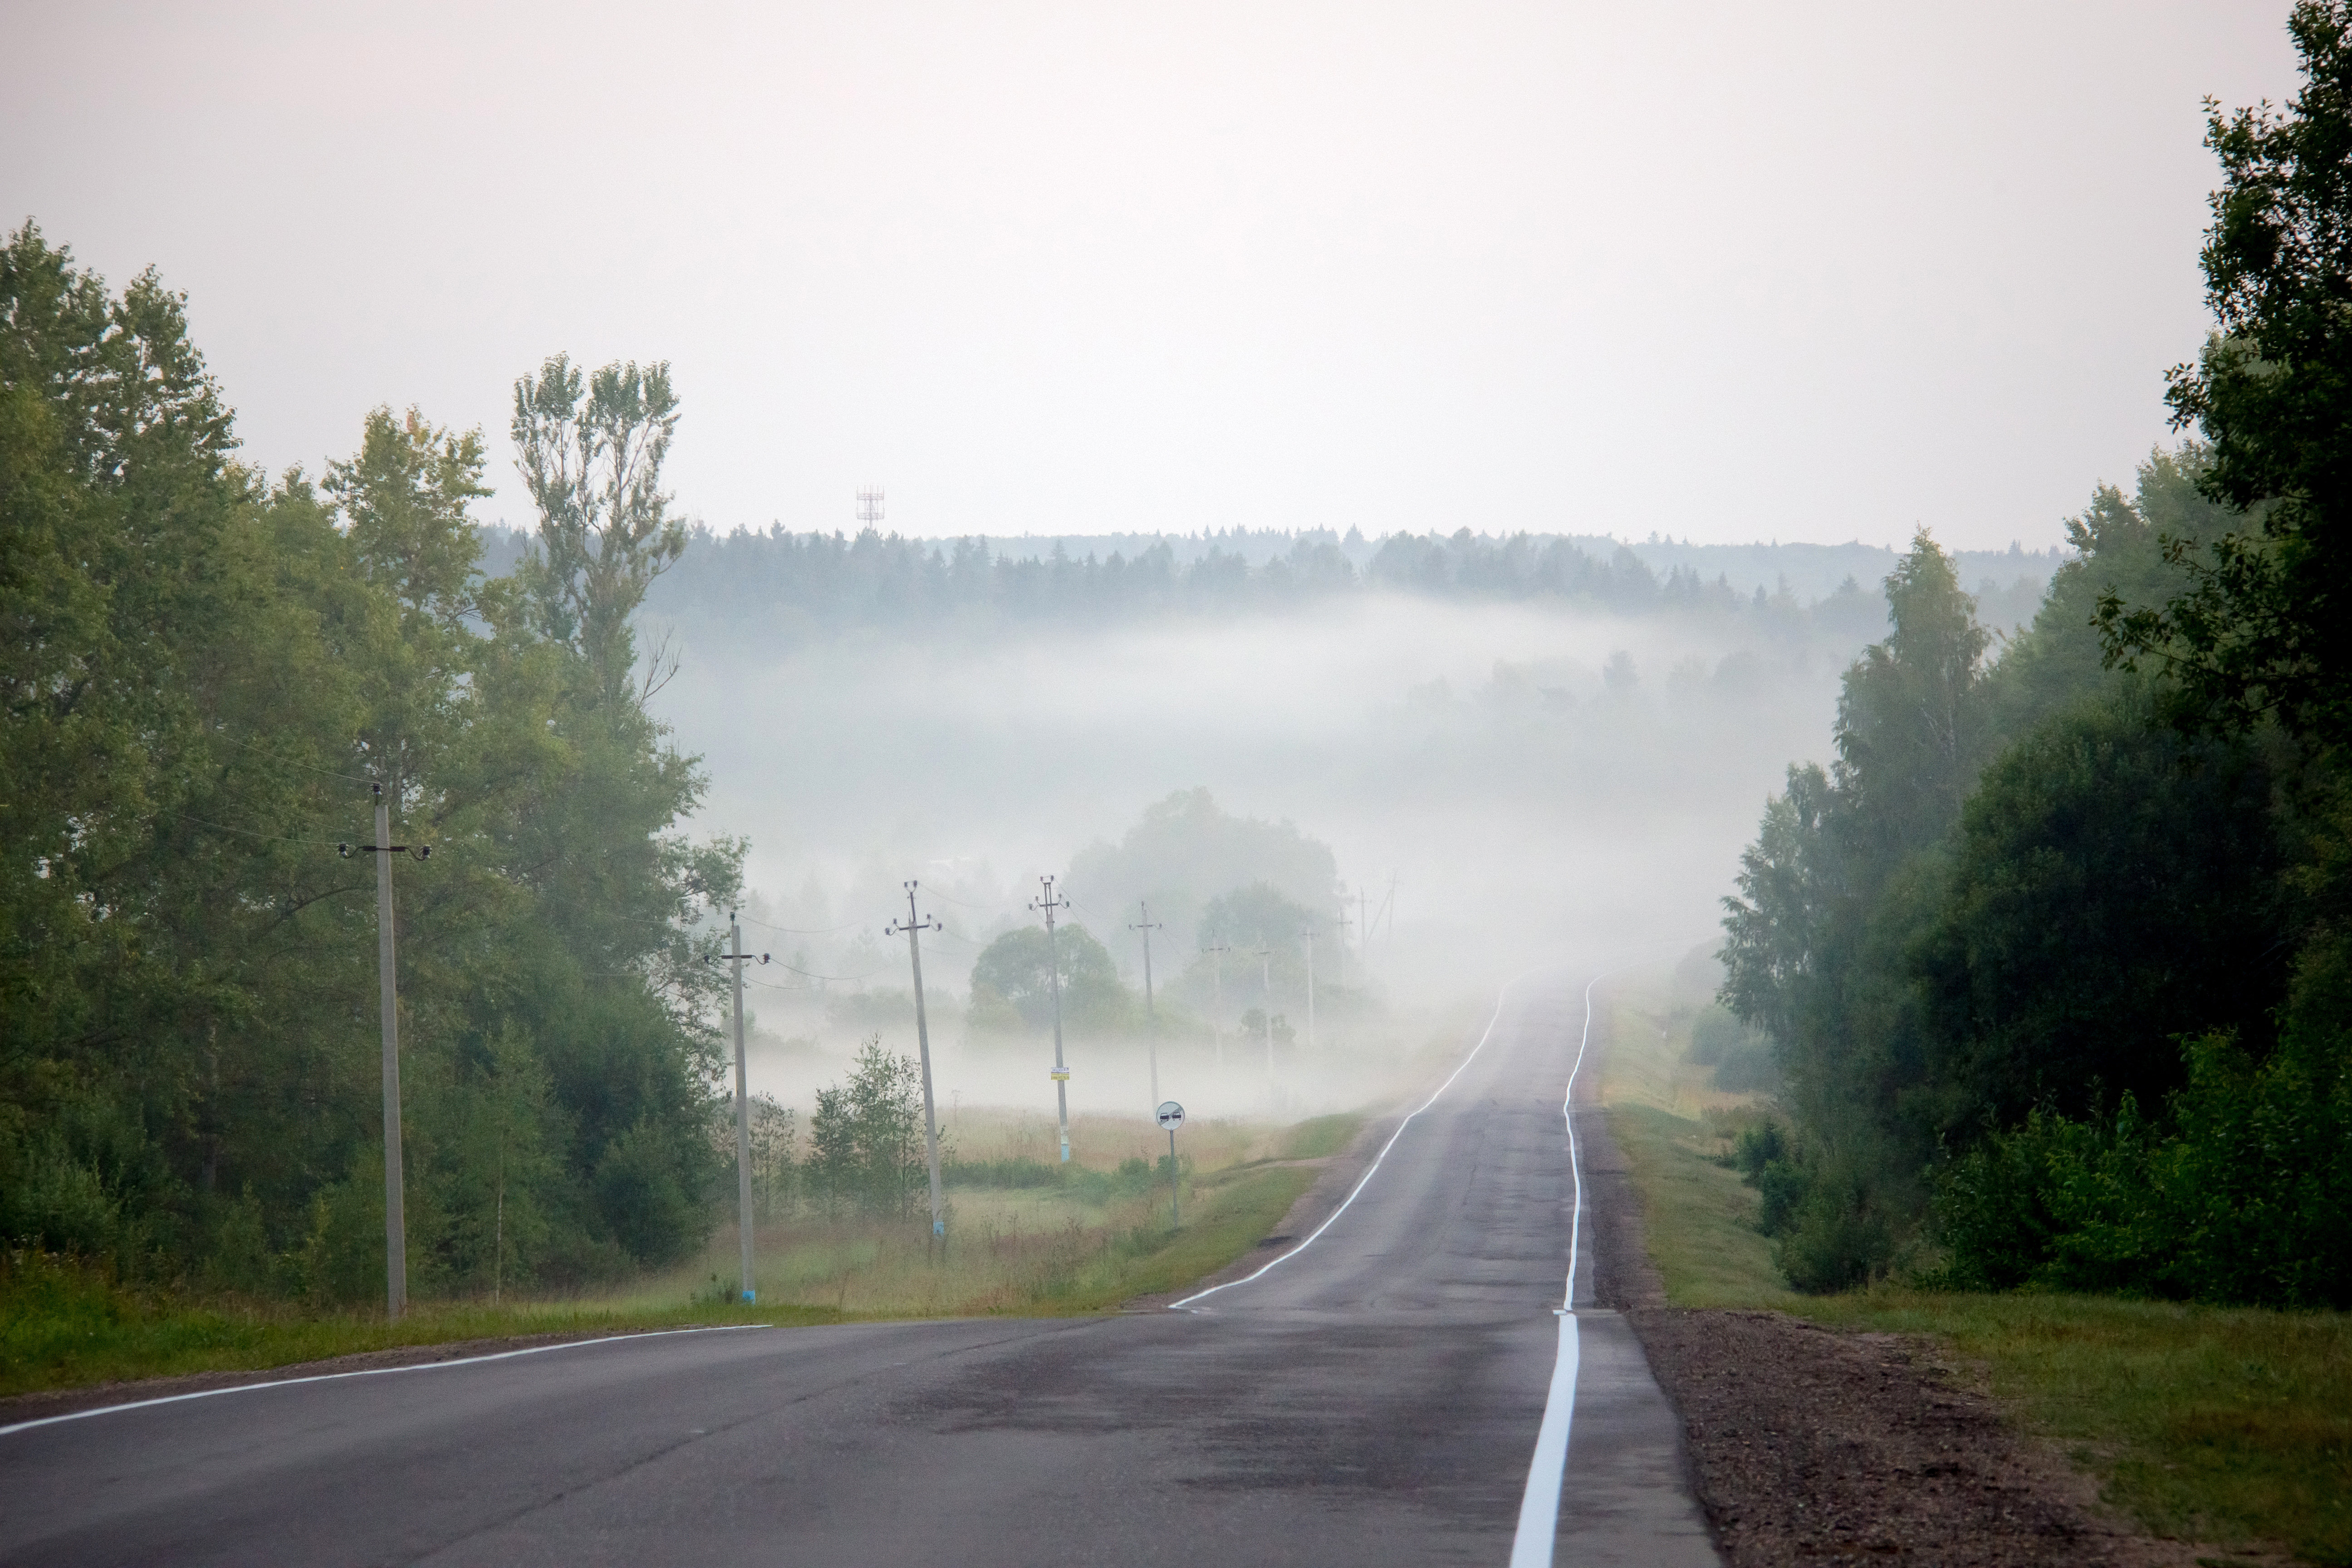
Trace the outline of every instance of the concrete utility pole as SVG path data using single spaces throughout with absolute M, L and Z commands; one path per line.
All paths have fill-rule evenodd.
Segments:
M 1314 958 L 1316 933 L 1311 927 L 1301 933 L 1306 945 L 1307 973 L 1307 991 L 1309 1052 L 1313 1054 L 1316 1042 L 1316 1015 L 1314 965 Z
M 1218 943 L 1202 950 L 1213 956 L 1213 973 L 1214 979 L 1214 1000 L 1213 1004 L 1213 1037 L 1218 1067 L 1222 1070 L 1225 1064 L 1222 1035 L 1222 957 L 1232 949 L 1229 944 Z
M 1055 935 L 1056 910 L 1067 906 L 1067 898 L 1055 896 L 1053 876 L 1041 877 L 1043 890 L 1039 899 L 1032 901 L 1029 908 L 1044 911 L 1049 946 L 1049 973 L 1054 1009 L 1055 1065 L 1051 1076 L 1056 1084 L 1061 1163 L 1068 1163 L 1070 1156 L 1066 1093 L 1069 1073 L 1065 1063 L 1058 973 L 1058 952 Z
M 395 973 L 394 918 L 391 868 L 394 854 L 409 853 L 421 861 L 430 858 L 430 847 L 391 844 L 388 800 L 381 783 L 373 784 L 375 843 L 356 847 L 377 857 L 383 1114 L 384 1141 L 386 1291 L 388 1320 L 398 1321 L 405 1307 L 404 1191 Z M 354 847 L 339 842 L 338 854 L 348 859 Z
M 1148 901 L 1139 901 L 1141 921 L 1130 924 L 1129 929 L 1140 931 L 1142 938 L 1147 1005 L 1147 1038 L 1150 1068 L 1150 1096 L 1155 1108 L 1160 1103 L 1157 1068 L 1156 1043 L 1156 1011 L 1153 997 L 1150 942 L 1150 931 L 1160 928 L 1160 922 L 1151 922 L 1149 918 Z
M 1271 1029 L 1272 1019 L 1270 992 L 1270 958 L 1271 945 L 1258 949 L 1262 968 L 1262 1003 L 1261 1009 L 1268 1073 L 1269 1095 L 1274 1095 L 1276 1081 L 1276 1062 Z
M 909 905 L 909 919 L 902 925 L 896 922 L 885 932 L 887 936 L 903 929 L 908 936 L 918 1026 L 919 1047 L 923 1089 L 932 1233 L 935 1237 L 944 1237 L 944 1228 L 940 1168 L 936 1121 L 931 1058 L 929 1048 L 926 1005 L 919 957 L 919 932 L 923 929 L 942 930 L 939 921 L 919 919 L 916 907 L 917 881 L 909 880 L 904 883 Z
M 1339 973 L 1336 984 L 1344 991 L 1346 985 L 1347 932 L 1353 923 L 1344 912 L 1346 900 L 1343 896 L 1339 904 L 1339 912 L 1335 918 L 1335 924 Z
M 730 910 L 730 953 L 727 956 L 731 969 L 735 1057 L 737 1142 L 739 1185 L 740 1299 L 747 1303 L 757 1300 L 753 1277 L 753 1214 L 742 966 L 751 956 L 743 952 L 737 911 Z M 757 963 L 770 963 L 770 954 L 758 954 Z

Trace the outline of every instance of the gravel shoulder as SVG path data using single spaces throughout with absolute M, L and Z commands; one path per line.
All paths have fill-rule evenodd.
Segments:
M 1643 1244 L 1640 1204 L 1603 1117 L 1579 1117 L 1601 1303 L 1624 1310 L 1682 1423 L 1690 1478 L 1729 1568 L 1890 1562 L 1948 1568 L 1994 1568 L 2064 1563 L 2074 1568 L 2187 1568 L 2201 1560 L 2198 1546 L 2154 1538 L 2099 1503 L 2094 1484 L 2059 1454 L 2019 1431 L 1968 1368 L 1951 1364 L 1934 1342 L 1919 1337 L 1833 1331 L 1773 1311 L 1671 1310 Z

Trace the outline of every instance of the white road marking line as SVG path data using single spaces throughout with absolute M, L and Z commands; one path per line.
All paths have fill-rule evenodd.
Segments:
M 238 1384 L 102 1406 L 0 1426 L 0 1436 L 49 1425 L 185 1401 L 325 1381 L 452 1368 L 557 1351 L 672 1335 L 771 1328 L 770 1324 L 736 1324 L 623 1334 L 394 1367 L 381 1367 Z
M 1170 1304 L 1169 1310 L 1181 1310 L 1219 1291 L 1252 1282 L 1281 1264 L 1299 1255 L 1337 1221 L 1376 1174 L 1381 1163 L 1414 1117 L 1433 1105 L 1470 1065 L 1486 1045 L 1499 1016 L 1508 990 L 1518 982 L 1516 978 L 1502 986 L 1496 1009 L 1477 1044 L 1451 1074 L 1423 1103 L 1406 1116 L 1347 1198 L 1306 1239 L 1247 1276 L 1205 1289 Z
M 1510 1563 L 1512 1568 L 1551 1568 L 1580 1356 L 1578 1327 L 1572 1306 L 1580 1247 L 1582 1197 L 1580 1162 L 1572 1117 L 1573 1088 L 1588 1047 L 1592 1016 L 1592 991 L 1598 976 L 1586 986 L 1583 1033 L 1563 1100 L 1574 1189 L 1570 1259 L 1563 1305 L 1558 1311 L 1559 1329 L 1556 1362 L 1519 1515 Z
M 1578 1321 L 1572 1310 L 1558 1312 L 1559 1338 L 1555 1367 L 1519 1514 L 1510 1562 L 1511 1568 L 1551 1568 L 1580 1356 Z

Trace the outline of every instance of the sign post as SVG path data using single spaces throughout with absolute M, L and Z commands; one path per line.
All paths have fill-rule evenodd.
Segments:
M 1185 1111 L 1180 1103 L 1171 1100 L 1159 1104 L 1156 1115 L 1159 1125 L 1169 1132 L 1171 1186 L 1171 1226 L 1181 1229 L 1180 1185 L 1181 1179 L 1176 1154 L 1176 1131 L 1184 1120 Z

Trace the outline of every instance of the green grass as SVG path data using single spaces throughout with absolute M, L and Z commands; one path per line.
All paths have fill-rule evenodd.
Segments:
M 1293 1159 L 1311 1159 L 1326 1157 L 1340 1151 L 1362 1126 L 1363 1117 L 1358 1113 L 1342 1113 L 1314 1118 L 1299 1122 L 1292 1129 L 1283 1157 Z
M 1315 1181 L 1315 1170 L 1296 1166 L 1278 1166 L 1238 1173 L 1228 1181 L 1197 1187 L 1181 1230 L 1169 1231 L 1163 1226 L 1139 1232 L 1106 1249 L 1100 1263 L 1076 1272 L 1062 1289 L 1037 1297 L 1027 1310 L 1042 1316 L 1107 1310 L 1135 1297 L 1172 1292 L 1223 1268 L 1255 1246 Z
M 40 1255 L 13 1254 L 0 1267 L 0 1395 L 200 1372 L 260 1370 L 367 1351 L 529 1334 L 614 1332 L 722 1322 L 807 1323 L 832 1320 L 836 1314 L 801 1306 L 740 1308 L 719 1300 L 673 1297 L 662 1302 L 541 1301 L 498 1305 L 478 1302 L 418 1303 L 395 1325 L 377 1312 L 315 1312 L 283 1303 L 225 1300 L 197 1302 L 120 1288 L 93 1268 Z
M 935 1249 L 926 1222 L 800 1220 L 761 1229 L 758 1305 L 732 1301 L 735 1233 L 724 1228 L 698 1261 L 593 1297 L 566 1300 L 419 1302 L 395 1325 L 376 1310 L 318 1311 L 281 1302 L 194 1299 L 121 1288 L 97 1269 L 38 1254 L 0 1253 L 0 1395 L 201 1372 L 261 1370 L 368 1351 L 532 1334 L 620 1332 L 726 1322 L 794 1325 L 845 1321 L 992 1314 L 1045 1315 L 1106 1310 L 1137 1296 L 1174 1291 L 1246 1254 L 1316 1178 L 1315 1169 L 1281 1162 L 1318 1158 L 1345 1145 L 1362 1118 L 1335 1115 L 1286 1127 L 1208 1123 L 1194 1141 L 1202 1153 L 1228 1163 L 1188 1181 L 1182 1229 L 1170 1228 L 1165 1185 L 1105 1199 L 1100 1181 L 1046 1190 L 956 1189 L 949 1246 Z M 1150 1136 L 1120 1142 L 1106 1134 L 1087 1157 L 1106 1165 L 1151 1143 Z
M 1610 1109 L 1610 1125 L 1640 1193 L 1649 1249 L 1675 1306 L 1774 1309 L 1839 1328 L 1929 1335 L 1985 1373 L 1993 1394 L 2032 1431 L 2054 1441 L 2100 1480 L 2103 1496 L 2163 1535 L 2232 1544 L 2283 1543 L 2311 1563 L 2352 1564 L 2352 1315 L 2207 1308 L 2061 1294 L 1962 1295 L 1886 1288 L 1813 1299 L 1791 1294 L 1771 1267 L 1768 1243 L 1753 1230 L 1755 1194 L 1708 1157 L 1722 1142 L 1707 1123 L 1632 1102 Z
M 1756 1197 L 1735 1172 L 1705 1158 L 1698 1146 L 1706 1132 L 1703 1125 L 1639 1103 L 1611 1107 L 1607 1121 L 1642 1202 L 1647 1247 L 1673 1305 L 1693 1307 L 1790 1307 L 1799 1300 L 1789 1293 L 1770 1261 L 1770 1242 L 1754 1227 Z

